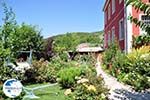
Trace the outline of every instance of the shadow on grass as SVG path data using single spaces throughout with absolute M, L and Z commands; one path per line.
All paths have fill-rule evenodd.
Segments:
M 114 93 L 114 96 L 113 94 L 114 100 L 150 100 L 150 92 L 147 91 L 143 92 L 131 92 L 127 90 L 121 89 L 118 89 L 114 90 L 115 95 Z

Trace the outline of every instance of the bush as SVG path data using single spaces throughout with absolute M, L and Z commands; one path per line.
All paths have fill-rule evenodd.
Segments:
M 33 61 L 32 68 L 26 71 L 24 76 L 25 76 L 26 79 L 23 81 L 26 83 L 36 83 L 51 82 L 56 82 L 56 70 L 55 66 L 52 66 L 49 62 L 45 61 L 43 60 L 45 59 L 42 59 L 38 61 Z
M 128 65 L 128 60 L 126 55 L 119 50 L 118 51 L 117 49 L 116 54 L 113 61 L 112 62 L 112 66 L 111 70 L 109 70 L 111 74 L 112 75 L 116 77 L 122 72 L 128 72 L 127 68 L 126 68 Z
M 134 87 L 135 90 L 140 91 L 144 89 L 150 88 L 150 83 L 149 85 L 150 79 L 150 67 L 149 69 L 150 63 L 150 46 L 143 46 L 137 49 L 133 49 L 132 52 L 126 55 L 119 50 L 116 50 L 116 48 L 112 48 L 112 47 L 107 50 L 106 51 L 104 54 L 105 59 L 104 57 L 103 59 L 105 66 L 108 66 L 105 69 L 113 76 L 117 77 L 118 80 L 130 85 Z M 111 50 L 112 49 L 114 50 Z M 114 53 L 116 54 L 113 54 Z
M 114 62 L 114 57 L 115 57 L 117 52 L 119 49 L 118 44 L 116 43 L 112 43 L 114 44 L 110 44 L 109 46 L 105 51 L 103 55 L 103 60 L 102 58 L 103 64 L 105 64 L 107 68 L 105 69 L 107 69 L 112 66 L 109 65 L 112 65 L 113 60 Z
M 69 68 L 65 68 L 59 71 L 58 73 L 59 81 L 58 81 L 61 85 L 63 88 L 68 88 L 73 87 L 76 82 L 75 79 L 75 77 L 82 75 L 84 72 L 83 73 L 82 68 L 78 67 L 71 67 Z
M 150 45 L 150 35 L 147 35 L 146 34 L 136 37 L 133 38 L 133 43 L 132 43 L 134 48 L 139 48 L 145 45 L 145 46 L 148 45 L 146 46 Z
M 124 70 L 124 66 L 126 66 L 126 60 L 127 56 L 126 58 L 125 54 L 122 53 L 117 44 L 113 43 L 114 44 L 111 44 L 105 52 L 104 52 L 102 60 L 104 65 L 105 65 L 105 69 L 108 70 L 108 71 L 111 75 L 116 77 L 120 72 L 122 70 Z
M 138 49 L 134 49 L 131 53 L 127 55 L 128 59 L 128 67 L 125 68 L 129 71 L 125 73 L 127 74 L 123 77 L 122 81 L 130 85 L 134 86 L 134 89 L 139 91 L 145 89 L 150 88 L 150 83 L 149 85 L 150 79 L 149 81 L 150 75 L 150 67 L 149 69 L 150 63 L 150 46 L 144 46 Z
M 85 79 L 89 81 L 85 81 L 84 81 L 77 84 L 74 89 L 73 98 L 74 96 L 75 100 L 107 100 L 108 92 L 109 90 L 105 87 L 103 79 L 100 77 L 96 77 L 96 75 L 91 71 L 88 73 L 87 73 L 86 77 L 83 79 L 86 80 Z
M 10 68 L 6 66 L 5 67 L 3 63 L 1 63 L 0 66 L 0 82 L 4 82 L 8 79 L 15 78 L 21 81 L 24 79 L 24 74 L 20 73 L 17 72 Z

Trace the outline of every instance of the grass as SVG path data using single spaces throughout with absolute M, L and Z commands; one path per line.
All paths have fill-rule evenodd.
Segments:
M 67 96 L 64 95 L 64 91 L 66 90 L 60 89 L 62 88 L 58 85 L 54 85 L 56 86 L 53 86 L 41 89 L 34 91 L 34 94 L 39 97 L 41 98 L 37 99 L 31 99 L 34 100 L 72 100 L 71 97 Z M 33 85 L 29 85 L 25 87 L 30 87 L 31 88 L 43 85 L 46 85 L 44 84 L 37 84 Z M 30 99 L 26 99 L 24 100 L 28 100 Z

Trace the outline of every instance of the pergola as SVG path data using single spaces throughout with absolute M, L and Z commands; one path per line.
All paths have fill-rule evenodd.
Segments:
M 99 47 L 84 47 L 82 48 L 78 48 L 74 51 L 68 51 L 68 55 L 71 60 L 73 60 L 77 54 L 83 55 L 84 54 L 94 54 L 97 59 L 98 54 L 102 53 L 104 50 L 103 48 Z

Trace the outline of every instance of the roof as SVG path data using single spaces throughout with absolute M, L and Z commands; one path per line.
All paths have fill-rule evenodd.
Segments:
M 83 47 L 85 48 L 80 48 L 75 51 L 77 52 L 99 52 L 104 51 L 104 49 L 100 47 Z

